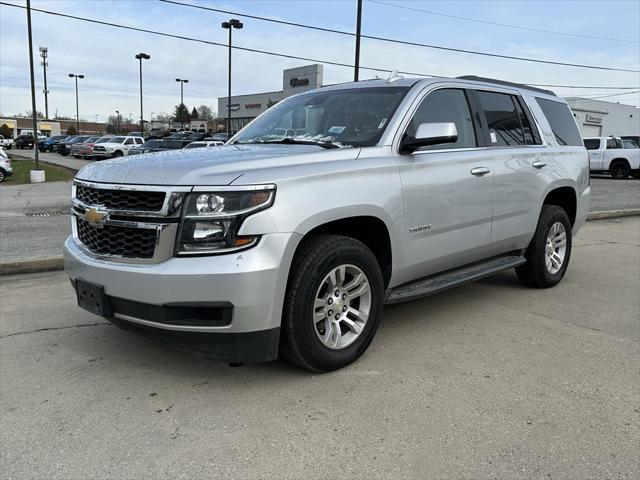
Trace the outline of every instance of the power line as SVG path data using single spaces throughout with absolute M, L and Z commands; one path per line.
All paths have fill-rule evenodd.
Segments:
M 640 73 L 640 70 L 636 70 L 593 65 L 571 63 L 508 55 L 442 46 L 443 45 L 437 45 L 370 35 L 366 35 L 362 34 L 361 37 L 369 39 L 390 43 L 421 47 L 439 50 L 498 58 L 521 61 L 562 66 L 611 71 L 616 71 L 636 73 Z M 172 0 L 158 0 L 162 2 L 177 5 L 184 7 L 192 8 L 233 15 L 242 16 L 267 22 L 275 23 L 315 30 L 350 36 L 355 36 L 355 33 L 350 32 L 287 21 L 279 20 L 236 12 L 197 5 L 187 4 Z
M 536 28 L 495 22 L 448 14 L 406 6 L 378 0 L 368 0 L 369 2 L 401 9 L 425 13 L 460 20 L 490 25 L 536 32 L 572 37 L 611 41 L 629 43 L 640 43 L 640 42 L 631 40 L 595 36 L 547 30 Z
M 640 93 L 640 89 L 636 91 L 615 94 L 601 95 L 591 95 L 579 97 L 582 98 L 597 99 L 602 98 L 606 98 L 618 96 L 629 95 L 636 94 Z
M 173 38 L 188 41 L 222 47 L 228 50 L 228 45 L 221 43 L 180 35 L 163 32 L 104 21 L 36 8 L 31 8 L 32 11 L 81 21 L 109 26 L 117 28 Z M 317 59 L 309 57 L 298 56 L 258 49 L 233 45 L 232 48 L 238 50 L 261 54 L 286 58 L 333 65 L 343 67 L 354 68 L 352 64 L 338 62 L 334 61 Z M 394 70 L 381 68 L 360 66 L 361 69 L 380 72 L 390 73 Z M 402 74 L 426 77 L 438 77 L 440 76 L 414 72 L 401 71 Z M 22 9 L 26 9 L 26 7 L 5 2 L 0 0 L 0 5 L 9 6 Z
M 129 30 L 193 42 L 220 47 L 228 49 L 228 45 L 202 39 L 124 25 L 67 14 L 40 9 L 34 8 L 30 10 L 49 15 L 62 17 L 80 21 Z M 298 56 L 275 52 L 244 47 L 233 45 L 233 49 L 266 55 L 325 64 L 349 68 L 353 68 L 354 65 L 346 63 L 314 58 Z M 592 89 L 605 89 L 622 90 L 626 89 L 633 90 L 639 88 L 636 86 L 631 87 L 609 86 L 587 86 L 573 85 L 539 84 L 530 83 L 527 85 L 536 86 L 559 88 Z M 400 71 L 397 73 L 422 77 L 445 78 L 444 76 L 428 74 L 417 72 Z M 390 73 L 394 70 L 374 67 L 360 66 L 361 69 L 378 72 Z M 9 6 L 22 9 L 26 9 L 26 7 L 5 2 L 0 0 L 0 5 Z

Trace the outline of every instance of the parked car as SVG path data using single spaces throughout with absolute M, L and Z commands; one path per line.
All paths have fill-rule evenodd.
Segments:
M 94 145 L 93 150 L 93 156 L 98 159 L 117 157 L 129 154 L 129 150 L 145 143 L 145 141 L 142 137 L 136 136 L 116 136 L 111 138 L 106 142 Z
M 219 132 L 215 134 L 214 134 L 209 137 L 212 140 L 221 141 L 226 142 L 228 139 L 229 138 L 227 133 L 223 132 Z
M 72 144 L 70 150 L 70 154 L 76 158 L 87 158 L 91 156 L 93 147 L 97 141 L 102 137 L 100 136 L 92 136 L 83 141 Z
M 149 140 L 142 144 L 130 149 L 129 154 L 130 155 L 153 152 L 169 150 L 175 150 L 184 148 L 189 142 L 185 140 L 153 139 L 155 140 Z
M 3 149 L 9 150 L 11 149 L 15 141 L 11 138 L 6 138 L 2 135 L 0 135 L 0 147 L 5 148 Z
M 56 135 L 43 139 L 38 142 L 38 147 L 41 152 L 53 151 L 53 150 L 58 142 L 70 137 L 66 135 Z
M 8 156 L 3 147 L 0 146 L 0 183 L 4 182 L 5 178 L 13 175 L 13 169 L 12 171 L 11 161 Z
M 56 146 L 56 151 L 63 156 L 67 156 L 71 153 L 71 149 L 74 144 L 81 143 L 87 140 L 91 136 L 86 135 L 82 136 L 73 136 L 70 138 L 60 142 Z
M 630 175 L 636 178 L 640 178 L 640 150 L 636 148 L 627 148 L 621 138 L 617 137 L 590 137 L 584 139 L 584 144 L 587 149 L 589 155 L 590 171 L 596 173 L 609 173 L 613 179 L 627 179 Z
M 187 139 L 191 141 L 201 141 L 205 139 L 208 135 L 207 133 L 194 132 L 190 134 L 192 135 L 185 136 L 185 139 Z
M 15 145 L 17 149 L 32 149 L 34 146 L 34 138 L 32 132 L 27 134 L 20 134 L 15 141 Z
M 224 145 L 224 142 L 218 141 L 193 141 L 186 145 L 184 148 L 190 149 L 193 148 L 214 147 L 220 146 Z
M 126 329 L 193 348 L 216 359 L 233 362 L 269 361 L 281 357 L 310 370 L 321 372 L 337 369 L 355 361 L 371 345 L 385 304 L 412 300 L 514 267 L 522 284 L 539 288 L 553 287 L 561 281 L 569 264 L 573 238 L 586 220 L 590 199 L 588 159 L 577 124 L 566 102 L 548 91 L 506 82 L 465 78 L 375 80 L 329 86 L 292 96 L 273 106 L 218 149 L 188 149 L 84 167 L 75 177 L 72 201 L 73 232 L 64 246 L 65 268 L 76 290 L 79 306 Z M 294 121 L 304 134 L 274 138 L 276 128 L 289 128 Z

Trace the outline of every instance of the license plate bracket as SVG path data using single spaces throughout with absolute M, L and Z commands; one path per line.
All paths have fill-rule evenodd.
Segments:
M 80 307 L 96 315 L 107 317 L 113 315 L 111 304 L 104 291 L 104 287 L 100 285 L 95 284 L 81 280 L 76 280 L 76 286 L 77 302 Z

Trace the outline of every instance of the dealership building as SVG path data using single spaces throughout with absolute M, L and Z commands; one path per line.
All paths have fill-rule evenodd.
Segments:
M 583 137 L 629 136 L 636 136 L 640 135 L 640 109 L 630 105 L 577 97 L 570 97 L 565 99 L 573 112 Z
M 260 93 L 231 96 L 231 131 L 235 133 L 256 117 L 283 99 L 296 94 L 322 86 L 323 76 L 323 66 L 319 63 L 305 66 L 283 70 L 283 77 L 282 90 Z M 218 114 L 221 119 L 226 119 L 228 110 L 228 97 L 220 97 L 218 101 Z

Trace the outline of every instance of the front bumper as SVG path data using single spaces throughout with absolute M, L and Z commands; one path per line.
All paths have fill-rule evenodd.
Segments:
M 264 234 L 258 245 L 248 250 L 225 255 L 194 257 L 175 257 L 157 264 L 134 264 L 110 262 L 93 258 L 70 236 L 65 243 L 64 250 L 65 269 L 73 282 L 80 280 L 103 286 L 106 297 L 116 299 L 111 321 L 122 327 L 201 352 L 219 360 L 228 361 L 268 361 L 276 358 L 282 309 L 291 258 L 301 237 L 298 233 Z M 167 322 L 165 312 L 177 306 L 212 305 L 230 305 L 232 321 L 207 325 L 202 322 Z M 124 302 L 137 308 L 118 307 Z
M 112 155 L 112 153 L 104 151 L 95 151 L 95 150 L 90 154 L 94 157 L 99 158 L 110 158 Z

